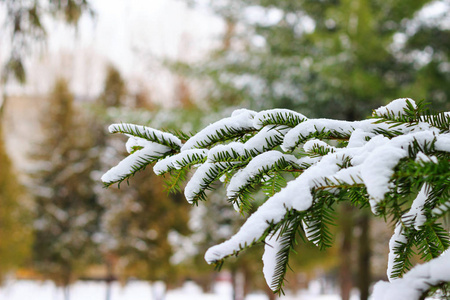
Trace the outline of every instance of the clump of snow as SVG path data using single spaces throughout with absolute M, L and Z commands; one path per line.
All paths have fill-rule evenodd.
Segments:
M 246 167 L 235 174 L 231 179 L 229 184 L 227 188 L 227 198 L 235 198 L 243 187 L 252 181 L 256 176 L 260 175 L 263 170 L 271 169 L 272 168 L 283 159 L 288 162 L 293 163 L 297 163 L 297 158 L 292 155 L 287 155 L 282 153 L 278 151 L 272 150 L 259 155 L 253 158 L 250 162 Z
M 391 282 L 387 282 L 381 281 L 375 284 L 372 298 L 376 300 L 407 299 L 410 300 L 417 300 L 421 298 L 422 294 L 432 286 L 438 285 L 440 283 L 450 281 L 450 251 L 445 251 L 442 255 L 426 263 L 416 266 L 404 275 L 402 279 L 397 279 Z
M 166 153 L 171 151 L 172 149 L 166 146 L 151 142 L 147 141 L 141 144 L 145 147 L 139 150 L 138 150 L 124 159 L 116 166 L 112 168 L 104 174 L 101 178 L 102 181 L 106 183 L 113 183 L 121 180 L 134 172 L 134 167 L 143 161 L 154 158 L 161 157 Z
M 366 138 L 371 138 L 375 136 L 375 134 L 364 130 L 361 128 L 356 128 L 352 133 L 349 139 L 348 143 L 347 148 L 355 148 L 364 146 L 367 142 Z
M 245 155 L 244 147 L 243 143 L 236 142 L 232 142 L 232 143 L 225 145 L 218 145 L 209 150 L 207 161 L 210 162 L 216 162 L 221 161 L 219 157 L 225 155 L 235 159 Z
M 317 232 L 317 230 L 313 230 L 314 226 L 319 222 L 315 221 L 308 221 L 304 219 L 302 220 L 302 224 L 305 234 L 305 235 L 309 241 L 313 241 L 313 243 L 317 246 L 319 241 L 317 240 L 313 240 L 314 237 Z
M 432 156 L 428 156 L 422 152 L 421 151 L 417 153 L 415 161 L 417 162 L 424 163 L 432 162 L 436 164 L 438 163 L 437 157 L 433 155 Z
M 328 119 L 311 119 L 301 123 L 288 132 L 285 137 L 281 146 L 284 151 L 290 151 L 294 149 L 294 148 L 311 134 L 318 132 L 327 131 L 331 131 L 345 136 L 349 136 L 354 130 L 353 122 L 344 121 Z
M 391 187 L 389 183 L 391 177 L 394 172 L 394 168 L 402 158 L 408 157 L 408 153 L 405 149 L 413 143 L 415 142 L 423 146 L 430 143 L 436 138 L 433 132 L 425 131 L 427 132 L 417 132 L 403 135 L 393 138 L 382 146 L 375 149 L 370 153 L 364 161 L 361 172 L 361 176 L 363 180 L 371 199 L 370 202 L 372 209 L 375 214 L 378 203 L 384 199 L 385 194 L 389 191 Z
M 144 139 L 138 137 L 130 136 L 126 143 L 126 149 L 128 153 L 131 153 L 136 150 L 136 147 L 140 148 L 141 147 L 145 147 L 143 146 L 148 145 L 148 141 Z
M 276 291 L 276 285 L 273 285 L 273 280 L 277 263 L 276 259 L 278 253 L 282 250 L 282 246 L 280 243 L 279 238 L 281 231 L 280 229 L 274 232 L 273 232 L 267 236 L 265 240 L 264 253 L 262 257 L 263 265 L 263 273 L 267 284 L 272 290 Z
M 393 271 L 398 254 L 395 253 L 395 249 L 401 246 L 407 242 L 407 239 L 403 231 L 404 230 L 401 223 L 398 223 L 395 228 L 395 229 L 394 233 L 389 242 L 389 249 L 388 262 L 387 275 L 390 281 L 396 280 L 392 276 L 392 271 Z
M 148 127 L 144 126 L 127 123 L 119 123 L 110 125 L 108 129 L 111 133 L 115 133 L 120 132 L 133 136 L 139 135 L 139 136 L 144 138 L 150 141 L 158 143 L 158 141 L 165 141 L 173 147 L 179 148 L 183 145 L 180 139 L 172 134 Z
M 153 168 L 153 171 L 158 175 L 164 174 L 172 169 L 180 169 L 187 165 L 191 164 L 193 161 L 195 162 L 203 160 L 208 154 L 208 150 L 204 149 L 191 149 L 189 150 L 185 150 L 178 154 L 164 158 L 156 163 Z
M 390 102 L 388 105 L 384 106 L 381 107 L 375 110 L 374 109 L 374 114 L 380 116 L 386 117 L 393 116 L 400 116 L 405 115 L 405 110 L 407 107 L 408 102 L 411 103 L 414 108 L 417 108 L 415 101 L 409 98 L 400 98 Z
M 254 136 L 247 141 L 244 145 L 244 147 L 247 153 L 261 153 L 272 148 L 277 145 L 280 144 L 284 136 L 291 128 L 284 126 L 267 125 L 263 128 Z
M 389 191 L 391 187 L 389 184 L 390 179 L 394 172 L 394 168 L 402 158 L 407 156 L 407 151 L 400 148 L 389 146 L 375 149 L 365 160 L 361 170 L 361 176 L 367 188 L 367 191 L 370 196 L 370 203 L 373 211 L 376 212 L 377 204 L 384 199 L 385 194 Z
M 309 152 L 313 152 L 314 150 L 314 148 L 318 148 L 322 147 L 326 149 L 333 150 L 336 148 L 334 147 L 333 147 L 326 143 L 320 140 L 316 139 L 312 139 L 306 142 L 305 143 L 303 147 L 304 151 Z
M 276 119 L 278 117 L 298 124 L 299 123 L 307 119 L 305 116 L 297 112 L 291 110 L 285 109 L 272 109 L 270 110 L 265 110 L 257 113 L 255 117 L 254 118 L 254 122 L 253 124 L 256 129 L 260 129 L 264 126 L 263 124 L 270 120 Z
M 426 217 L 424 213 L 424 206 L 426 201 L 428 197 L 428 193 L 429 187 L 427 184 L 424 184 L 417 196 L 413 202 L 410 209 L 408 213 L 404 214 L 402 217 L 402 222 L 407 226 L 413 226 L 418 231 L 422 225 L 427 221 Z
M 257 114 L 253 111 L 244 109 L 240 109 L 233 112 L 231 117 L 225 118 L 214 123 L 209 125 L 192 137 L 185 143 L 181 149 L 182 151 L 194 148 L 203 148 L 204 144 L 208 144 L 214 141 L 214 137 L 217 133 L 226 132 L 230 130 L 237 131 L 250 130 L 254 130 L 253 123 L 253 117 Z
M 446 133 L 448 134 L 443 134 L 439 135 L 436 139 L 435 146 L 436 150 L 440 151 L 449 152 L 450 152 L 450 134 Z

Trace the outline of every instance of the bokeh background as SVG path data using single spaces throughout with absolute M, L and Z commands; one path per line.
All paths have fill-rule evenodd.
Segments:
M 228 238 L 243 221 L 226 201 L 220 187 L 210 194 L 210 201 L 191 208 L 181 194 L 166 194 L 164 178 L 158 178 L 148 169 L 121 186 L 104 189 L 100 181 L 101 175 L 125 156 L 124 139 L 107 133 L 109 123 L 130 122 L 161 128 L 193 132 L 241 107 L 258 110 L 278 107 L 296 110 L 310 117 L 356 120 L 368 117 L 373 109 L 399 97 L 427 100 L 433 110 L 448 111 L 450 106 L 450 1 L 410 0 L 150 0 L 0 0 L 0 274 L 3 285 L 0 289 L 0 299 L 75 299 L 227 299 L 274 299 L 262 279 L 261 245 L 227 262 L 220 273 L 204 262 L 203 255 L 207 248 Z M 367 299 L 373 282 L 386 278 L 385 267 L 390 227 L 367 213 L 350 206 L 335 211 L 334 246 L 322 252 L 299 240 L 298 255 L 292 255 L 285 299 Z

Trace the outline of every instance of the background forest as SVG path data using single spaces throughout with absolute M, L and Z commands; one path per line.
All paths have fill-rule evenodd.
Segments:
M 176 288 L 188 279 L 194 281 L 206 291 L 212 291 L 215 282 L 226 280 L 232 282 L 234 299 L 242 299 L 251 292 L 265 291 L 270 299 L 276 297 L 266 288 L 260 273 L 262 245 L 224 265 L 225 272 L 218 273 L 203 261 L 204 250 L 230 236 L 243 221 L 227 204 L 224 196 L 217 192 L 209 196 L 213 200 L 192 208 L 181 193 L 168 194 L 164 189 L 174 183 L 155 176 L 148 170 L 119 187 L 103 188 L 99 176 L 125 156 L 124 139 L 107 135 L 107 124 L 121 122 L 145 124 L 155 128 L 193 132 L 241 107 L 252 109 L 289 108 L 311 117 L 357 120 L 370 116 L 372 110 L 395 98 L 408 97 L 429 102 L 434 110 L 450 110 L 450 3 L 446 1 L 413 0 L 409 1 L 332 0 L 328 1 L 260 0 L 174 0 L 172 5 L 148 7 L 138 1 L 106 3 L 99 1 L 26 1 L 0 0 L 0 50 L 1 76 L 0 125 L 0 276 L 5 280 L 12 278 L 52 281 L 65 289 L 68 300 L 70 285 L 80 279 L 106 281 L 106 299 L 111 296 L 111 282 L 135 279 L 164 282 L 168 289 Z M 339 294 L 342 299 L 350 299 L 352 293 L 367 300 L 372 282 L 385 278 L 385 260 L 390 229 L 367 214 L 351 206 L 341 206 L 336 212 L 335 245 L 326 252 L 300 243 L 288 274 L 287 290 L 294 292 L 307 288 L 309 282 L 319 283 L 319 291 Z M 130 25 L 130 33 L 94 31 L 103 26 L 104 15 L 116 15 L 117 5 L 125 5 L 124 21 L 112 20 Z M 114 53 L 84 42 L 88 40 L 106 41 L 108 34 L 118 39 L 110 48 L 126 45 L 128 50 Z M 153 10 L 172 16 L 159 23 L 138 23 L 137 10 L 148 16 Z M 187 27 L 166 40 L 149 39 L 165 28 L 177 27 Z M 187 17 L 179 19 L 180 6 Z M 146 47 L 150 44 L 162 43 L 159 48 Z

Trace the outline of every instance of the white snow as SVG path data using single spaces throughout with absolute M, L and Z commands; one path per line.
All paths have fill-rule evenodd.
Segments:
M 242 109 L 233 112 L 232 116 L 227 118 L 222 119 L 216 122 L 209 125 L 192 137 L 185 143 L 181 149 L 182 151 L 194 148 L 203 148 L 202 144 L 207 144 L 213 142 L 213 137 L 217 132 L 221 132 L 223 130 L 235 130 L 239 131 L 246 130 L 254 130 L 253 123 L 253 117 L 257 114 L 253 111 Z
M 244 156 L 245 153 L 244 148 L 244 144 L 242 143 L 236 142 L 232 142 L 232 143 L 224 145 L 218 145 L 210 149 L 208 156 L 207 161 L 212 163 L 221 161 L 219 158 L 220 155 L 226 155 L 235 159 L 241 157 L 239 156 Z
M 164 140 L 172 144 L 177 146 L 178 148 L 182 146 L 182 143 L 179 138 L 170 133 L 164 132 L 159 130 L 144 126 L 127 123 L 119 123 L 110 125 L 108 129 L 112 133 L 123 132 L 129 135 L 135 135 L 132 133 L 137 133 L 144 137 L 149 141 L 158 142 L 153 140 L 153 137 L 161 141 Z
M 415 161 L 423 163 L 432 162 L 436 164 L 438 163 L 437 157 L 433 155 L 432 156 L 428 156 L 422 152 L 421 151 L 417 153 Z
M 159 161 L 154 165 L 153 170 L 155 174 L 160 175 L 165 173 L 173 169 L 180 169 L 194 161 L 198 161 L 203 159 L 208 155 L 208 150 L 204 149 L 191 149 L 183 151 L 182 152 L 172 156 L 167 157 Z
M 160 157 L 172 150 L 169 147 L 159 144 L 147 141 L 143 149 L 138 150 L 132 154 L 123 159 L 118 165 L 112 168 L 104 174 L 101 178 L 102 181 L 106 183 L 111 183 L 116 182 L 121 180 L 125 177 L 133 172 L 133 166 L 142 161 L 147 159 L 151 157 Z
M 373 300 L 383 300 L 400 299 L 417 300 L 421 297 L 422 293 L 428 289 L 430 285 L 436 285 L 442 282 L 450 282 L 450 251 L 445 251 L 441 256 L 421 265 L 416 266 L 404 275 L 402 279 L 397 279 L 389 283 L 389 282 L 380 281 L 374 286 L 374 290 L 372 296 Z
M 437 137 L 435 144 L 435 148 L 439 151 L 450 152 L 450 134 L 446 133 L 448 134 L 442 134 Z
M 247 141 L 244 145 L 245 151 L 252 153 L 261 153 L 272 148 L 273 148 L 272 144 L 278 145 L 277 140 L 281 141 L 284 136 L 291 128 L 284 126 L 268 125 L 263 128 L 254 136 Z
M 129 136 L 129 138 L 127 141 L 125 146 L 128 153 L 130 153 L 137 149 L 135 148 L 137 147 L 146 147 L 144 146 L 148 145 L 149 141 L 146 140 L 138 137 L 133 136 Z
M 284 159 L 288 162 L 294 163 L 298 162 L 296 156 L 284 154 L 278 151 L 273 150 L 261 154 L 253 158 L 247 166 L 235 174 L 231 179 L 229 184 L 227 188 L 227 198 L 235 198 L 240 190 L 257 176 L 265 169 L 272 168 L 278 162 L 282 159 Z
M 326 149 L 333 150 L 337 148 L 333 147 L 326 143 L 320 140 L 316 139 L 312 139 L 305 142 L 305 144 L 303 146 L 304 151 L 307 152 L 313 152 L 314 148 L 318 148 L 322 147 Z
M 407 157 L 408 153 L 405 149 L 415 141 L 420 145 L 424 146 L 427 143 L 431 143 L 436 137 L 434 133 L 429 131 L 419 132 L 402 135 L 391 139 L 390 141 L 372 151 L 364 161 L 361 172 L 361 176 L 370 196 L 370 202 L 372 210 L 375 214 L 379 202 L 383 200 L 385 195 L 390 189 L 389 181 L 393 173 L 394 168 L 402 158 Z
M 257 129 L 261 129 L 263 126 L 263 122 L 268 121 L 266 120 L 274 119 L 278 116 L 279 116 L 287 120 L 289 120 L 294 121 L 299 123 L 307 119 L 305 116 L 297 112 L 291 110 L 285 109 L 273 109 L 269 110 L 265 110 L 257 113 L 255 117 L 254 118 L 253 126 Z
M 390 102 L 387 106 L 383 106 L 373 111 L 376 115 L 381 116 L 388 117 L 389 115 L 400 116 L 405 115 L 405 111 L 404 110 L 407 106 L 407 101 L 408 101 L 412 104 L 415 109 L 417 106 L 415 103 L 415 101 L 409 98 L 400 98 Z
M 165 297 L 161 298 L 161 291 L 165 284 L 157 282 L 153 284 L 143 281 L 131 281 L 122 286 L 118 281 L 111 284 L 111 296 L 110 300 L 159 300 L 163 299 L 168 300 L 232 300 L 232 286 L 229 280 L 215 281 L 212 292 L 208 293 L 202 292 L 200 287 L 192 281 L 187 281 L 179 288 L 170 290 L 166 290 Z M 0 287 L 0 300 L 22 300 L 26 299 L 39 300 L 64 300 L 63 290 L 49 281 L 42 282 L 27 280 L 7 280 L 4 285 Z M 70 300 L 95 300 L 106 299 L 106 283 L 95 281 L 78 281 L 71 285 L 69 289 Z M 279 299 L 290 300 L 300 299 L 305 300 L 338 300 L 341 298 L 336 294 L 323 294 L 319 292 L 320 286 L 314 289 L 301 290 L 296 293 L 289 292 L 284 296 Z M 262 291 L 249 294 L 245 297 L 245 300 L 268 300 L 267 296 Z M 317 286 L 318 281 L 313 281 L 310 286 Z M 356 295 L 352 295 L 351 300 L 357 300 Z
M 402 217 L 402 222 L 407 226 L 413 226 L 418 231 L 422 225 L 427 221 L 426 217 L 424 213 L 424 206 L 426 201 L 428 197 L 428 192 L 430 188 L 427 184 L 424 184 L 421 189 L 417 196 L 413 202 L 410 209 L 408 213 L 404 214 Z
M 402 158 L 407 156 L 407 151 L 393 146 L 385 146 L 376 149 L 367 156 L 362 166 L 361 172 L 361 176 L 367 188 L 367 191 L 370 196 L 370 202 L 373 212 L 376 213 L 377 204 L 384 199 L 385 194 L 389 191 L 390 188 L 389 181 L 394 172 L 394 168 Z
M 392 272 L 394 268 L 395 262 L 395 261 L 398 256 L 395 252 L 395 249 L 403 244 L 407 242 L 406 236 L 404 235 L 403 230 L 404 230 L 401 223 L 398 223 L 395 228 L 395 229 L 394 233 L 389 242 L 389 251 L 388 260 L 387 275 L 389 280 L 392 281 L 396 280 L 396 279 L 392 277 Z
M 289 151 L 294 149 L 299 143 L 299 139 L 303 139 L 307 137 L 311 134 L 316 132 L 327 131 L 331 131 L 350 136 L 350 135 L 355 129 L 353 122 L 344 121 L 328 119 L 309 119 L 309 120 L 302 122 L 287 133 L 281 146 L 284 151 Z
M 192 204 L 194 202 L 194 198 L 203 190 L 205 189 L 208 184 L 204 182 L 209 182 L 209 177 L 216 177 L 219 172 L 227 166 L 223 163 L 213 163 L 205 162 L 198 168 L 185 187 L 184 194 L 187 201 Z
M 281 231 L 277 230 L 267 236 L 265 240 L 264 253 L 262 257 L 263 265 L 263 273 L 267 284 L 272 290 L 276 290 L 276 286 L 272 286 L 272 281 L 277 263 L 276 261 L 277 255 L 282 248 L 280 244 L 279 237 Z

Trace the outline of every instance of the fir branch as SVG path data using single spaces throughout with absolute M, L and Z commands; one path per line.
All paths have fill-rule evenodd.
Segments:
M 164 176 L 165 180 L 164 181 L 165 185 L 165 189 L 170 193 L 173 193 L 182 192 L 182 190 L 181 186 L 186 179 L 189 168 L 183 168 L 181 169 L 173 170 L 171 171 L 169 176 L 168 177 Z
M 166 146 L 178 152 L 181 147 L 181 141 L 175 136 L 169 133 L 160 131 L 149 127 L 144 126 L 125 123 L 117 124 L 110 125 L 109 129 L 111 133 L 120 133 L 142 138 L 149 141 Z
M 297 113 L 297 112 L 285 110 L 271 110 L 258 113 L 255 118 L 257 120 L 258 126 L 264 127 L 270 125 L 281 125 L 293 128 L 302 122 L 308 120 L 304 116 Z
M 284 219 L 281 223 L 278 230 L 273 233 L 278 235 L 276 238 L 280 248 L 276 255 L 275 260 L 276 264 L 271 283 L 270 282 L 270 287 L 273 291 L 279 295 L 284 294 L 283 289 L 284 282 L 286 273 L 289 266 L 289 257 L 291 252 L 295 252 L 294 249 L 297 243 L 296 239 L 296 235 L 300 233 L 299 229 L 301 228 L 302 214 L 295 212 L 289 213 L 289 217 Z
M 335 213 L 332 207 L 334 200 L 334 196 L 328 192 L 322 191 L 317 191 L 313 193 L 314 203 L 308 211 L 303 219 L 304 225 L 303 227 L 307 238 L 321 250 L 331 247 L 333 238 L 329 226 L 335 226 L 334 217 Z

